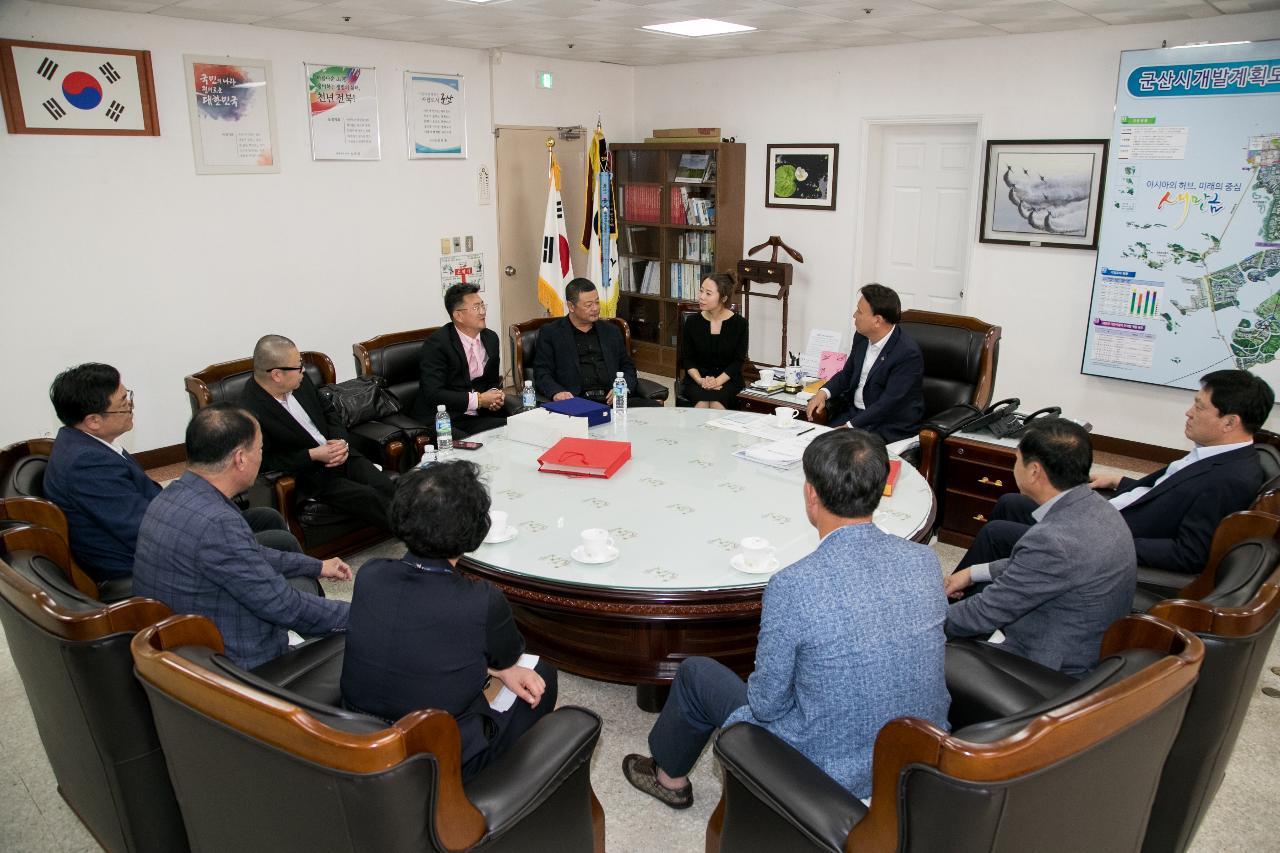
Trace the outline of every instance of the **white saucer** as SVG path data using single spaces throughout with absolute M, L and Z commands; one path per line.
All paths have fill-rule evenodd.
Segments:
M 767 574 L 776 571 L 779 567 L 779 561 L 776 555 L 771 556 L 762 568 L 749 568 L 746 563 L 744 554 L 738 553 L 731 558 L 730 563 L 733 568 L 739 571 L 750 574 Z
M 489 536 L 483 540 L 483 544 L 500 544 L 510 541 L 516 537 L 518 533 L 518 528 L 514 525 L 509 525 L 506 530 L 501 533 L 496 535 L 491 531 Z
M 771 428 L 790 432 L 798 429 L 806 422 L 797 417 L 785 420 L 785 421 L 775 416 L 770 419 L 775 423 L 770 423 Z
M 612 561 L 618 557 L 620 553 L 619 549 L 615 546 L 610 546 L 606 548 L 605 554 L 600 557 L 594 558 L 587 557 L 583 546 L 579 545 L 571 551 L 571 556 L 574 560 L 584 564 L 593 565 L 604 564 Z

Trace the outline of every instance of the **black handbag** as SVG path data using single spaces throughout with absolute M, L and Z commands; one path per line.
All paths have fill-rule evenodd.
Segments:
M 386 379 L 380 376 L 361 376 L 353 379 L 320 387 L 318 393 L 327 413 L 335 414 L 340 422 L 347 428 L 363 423 L 400 412 L 400 403 L 385 389 Z

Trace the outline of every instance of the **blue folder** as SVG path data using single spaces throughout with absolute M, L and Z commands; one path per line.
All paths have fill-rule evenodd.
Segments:
M 572 397 L 564 400 L 548 402 L 542 404 L 544 408 L 554 412 L 575 417 L 585 417 L 590 427 L 609 422 L 611 415 L 611 408 L 598 402 L 578 397 Z

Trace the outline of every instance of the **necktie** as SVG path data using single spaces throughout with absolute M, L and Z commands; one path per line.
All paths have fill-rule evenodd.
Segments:
M 480 341 L 476 340 L 469 344 L 467 351 L 470 378 L 475 379 L 480 377 L 484 372 L 484 361 L 481 348 L 482 345 Z

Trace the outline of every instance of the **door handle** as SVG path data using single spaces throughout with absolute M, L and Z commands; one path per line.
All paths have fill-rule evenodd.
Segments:
M 516 275 L 516 270 L 514 266 L 508 265 L 504 269 L 504 274 L 509 277 L 512 277 Z
M 980 513 L 973 516 L 973 520 L 982 522 L 986 522 L 988 519 L 982 514 Z
M 982 476 L 978 482 L 982 484 L 991 485 L 997 487 L 1003 487 L 1003 483 L 1001 479 L 991 480 L 987 476 Z

